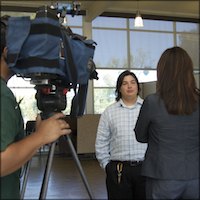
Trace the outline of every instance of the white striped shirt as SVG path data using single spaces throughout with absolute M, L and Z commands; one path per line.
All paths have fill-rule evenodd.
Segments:
M 104 168 L 110 160 L 131 161 L 135 161 L 144 160 L 144 156 L 147 148 L 147 144 L 140 143 L 136 141 L 134 129 L 143 101 L 138 95 L 138 97 L 136 102 L 133 106 L 129 107 L 126 106 L 121 99 L 117 102 L 114 103 L 105 109 L 100 118 L 97 132 L 96 143 L 95 142 L 96 155 L 101 167 Z

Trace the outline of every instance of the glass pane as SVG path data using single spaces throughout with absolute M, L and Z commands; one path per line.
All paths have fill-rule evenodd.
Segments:
M 143 19 L 143 21 L 144 27 L 138 29 L 142 30 L 140 29 L 145 30 L 151 30 L 166 31 L 173 31 L 173 22 L 168 21 L 154 20 L 149 20 Z M 135 28 L 134 25 L 134 19 L 129 19 L 130 21 L 130 26 L 131 30 L 133 27 L 133 29 L 137 29 L 139 28 Z
M 98 74 L 99 80 L 94 80 L 94 86 L 95 88 L 114 87 L 115 89 L 116 85 L 117 79 L 120 73 L 122 73 L 125 69 L 123 70 L 98 70 Z M 156 81 L 157 79 L 157 74 L 156 70 L 130 70 L 137 76 L 138 80 L 140 83 Z
M 199 31 L 199 24 L 197 23 L 181 22 L 176 22 L 176 31 L 179 32 L 185 32 L 198 33 Z
M 82 26 L 82 16 L 79 15 L 77 16 L 72 17 L 71 15 L 66 15 L 67 21 L 68 26 Z
M 116 82 L 119 75 L 122 71 L 125 71 L 123 70 L 97 70 L 99 79 L 98 80 L 94 80 L 94 87 L 114 87 L 116 86 Z
M 177 42 L 178 46 L 180 46 L 186 50 L 191 57 L 193 62 L 194 67 L 195 69 L 199 69 L 199 64 L 200 66 L 199 59 L 200 59 L 199 56 L 200 52 L 199 51 L 199 35 L 197 34 L 187 34 L 181 33 L 183 34 L 179 33 L 181 34 L 177 34 Z
M 130 39 L 131 59 L 131 68 L 145 68 L 149 69 L 150 68 L 156 68 L 158 60 L 165 49 L 174 46 L 173 35 L 174 34 L 168 33 L 159 33 L 143 32 L 139 32 L 131 31 L 130 35 Z
M 71 102 L 74 95 L 74 91 L 72 90 L 71 90 L 67 92 L 66 99 L 67 101 L 65 110 L 61 111 L 66 115 L 69 115 L 70 114 L 71 106 Z
M 32 84 L 30 84 L 30 79 L 23 79 L 22 77 L 18 77 L 15 75 L 9 79 L 8 83 L 8 87 L 22 87 L 26 88 L 24 87 L 29 87 L 33 88 L 35 86 Z
M 92 26 L 95 27 L 102 27 L 106 28 L 104 27 L 115 28 L 126 28 L 126 20 L 125 18 L 121 18 L 105 17 L 99 17 L 95 18 L 92 22 Z
M 99 80 L 94 80 L 94 110 L 95 114 L 99 114 L 103 112 L 107 106 L 108 106 L 112 103 L 115 102 L 115 91 L 117 79 L 120 73 L 121 73 L 125 70 L 100 70 L 98 71 L 99 75 Z M 132 70 L 130 71 L 134 72 L 138 79 L 140 83 L 146 83 L 153 82 L 157 80 L 157 75 L 156 70 Z
M 108 88 L 104 89 L 94 89 L 94 112 L 95 114 L 99 114 L 103 112 L 104 111 L 106 107 L 115 102 L 115 88 Z
M 11 88 L 16 98 L 17 102 L 20 102 L 21 100 L 20 106 L 22 113 L 22 115 L 24 119 L 25 125 L 27 121 L 31 120 L 35 120 L 38 112 L 39 112 L 38 108 L 37 108 L 35 96 L 36 90 L 33 88 L 15 88 Z
M 19 102 L 21 101 L 20 106 L 25 123 L 30 120 L 35 120 L 37 113 L 41 113 L 37 106 L 37 102 L 35 98 L 36 90 L 33 88 L 11 88 L 11 89 L 14 94 L 18 103 Z M 62 111 L 63 113 L 67 115 L 70 114 L 71 106 L 71 102 L 74 95 L 74 91 L 72 90 L 67 93 L 67 100 L 66 109 Z
M 97 30 L 93 29 L 93 39 L 97 44 L 97 45 L 94 56 L 94 60 L 96 64 L 97 68 L 122 68 L 127 67 L 127 35 L 126 31 L 116 30 Z
M 75 33 L 81 35 L 83 34 L 82 28 L 80 28 L 70 27 L 73 33 Z
M 157 71 L 155 70 L 131 70 L 134 74 L 135 72 L 135 74 L 138 79 L 139 83 L 143 83 L 157 81 Z

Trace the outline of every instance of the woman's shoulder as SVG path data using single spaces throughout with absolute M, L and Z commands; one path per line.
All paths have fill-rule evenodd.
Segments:
M 157 93 L 151 93 L 153 94 L 148 94 L 150 95 L 146 96 L 145 101 L 152 101 L 150 102 L 154 101 L 152 102 L 157 101 L 159 100 L 159 97 Z
M 164 102 L 163 101 L 157 93 L 152 93 L 154 94 L 150 94 L 145 98 L 144 103 L 149 104 L 147 105 L 151 105 L 152 108 L 163 107 L 164 106 Z

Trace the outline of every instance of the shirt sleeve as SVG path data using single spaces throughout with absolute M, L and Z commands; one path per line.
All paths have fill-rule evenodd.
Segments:
M 137 141 L 143 143 L 147 143 L 148 141 L 148 130 L 150 123 L 150 110 L 149 99 L 147 98 L 145 99 L 140 111 L 137 122 L 136 121 L 136 125 L 134 129 L 135 131 Z
M 4 151 L 7 147 L 9 145 L 15 141 L 19 140 L 24 136 L 23 121 L 21 114 L 21 112 L 19 106 L 14 97 L 12 98 L 8 96 L 2 95 L 1 96 L 1 129 L 1 151 Z
M 108 112 L 105 112 L 101 115 L 97 131 L 97 135 L 95 144 L 96 158 L 97 158 L 101 166 L 104 170 L 110 159 L 110 136 L 109 119 Z

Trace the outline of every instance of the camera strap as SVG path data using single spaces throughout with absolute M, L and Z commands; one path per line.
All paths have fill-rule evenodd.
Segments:
M 71 107 L 70 116 L 73 117 L 80 116 L 84 114 L 85 105 L 86 101 L 87 94 L 88 82 L 85 84 L 79 84 L 78 91 L 77 93 L 77 88 L 78 82 L 77 84 L 78 79 L 77 70 L 73 60 L 73 56 L 71 51 L 71 47 L 69 43 L 69 39 L 67 35 L 64 31 L 66 31 L 65 29 L 61 29 L 61 32 L 64 46 L 64 50 L 66 55 L 65 57 L 66 67 L 68 66 L 68 67 L 70 71 L 72 82 L 72 86 L 74 90 L 74 96 L 72 100 Z

